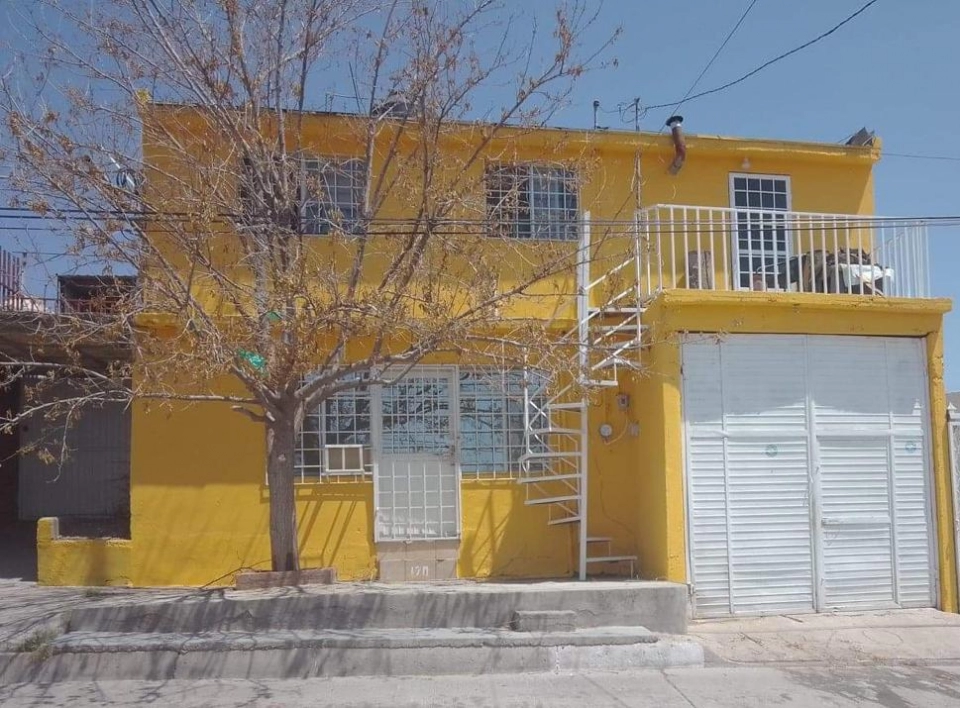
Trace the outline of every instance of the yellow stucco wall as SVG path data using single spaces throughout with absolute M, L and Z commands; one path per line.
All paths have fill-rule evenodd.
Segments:
M 37 523 L 38 583 L 42 585 L 83 586 L 130 586 L 132 582 L 131 560 L 132 556 L 132 541 L 120 539 L 99 539 L 68 537 L 60 537 L 58 518 L 40 518 Z
M 686 582 L 686 560 L 683 428 L 680 336 L 686 332 L 729 334 L 750 333 L 918 337 L 926 341 L 934 486 L 933 499 L 936 524 L 941 608 L 957 612 L 957 572 L 954 549 L 949 452 L 947 446 L 946 402 L 943 381 L 943 315 L 951 309 L 950 300 L 903 300 L 835 295 L 742 293 L 675 290 L 666 292 L 650 305 L 646 314 L 652 345 L 646 360 L 649 370 L 639 387 L 645 403 L 643 418 L 644 452 L 639 463 L 641 480 L 639 496 L 641 569 L 645 576 Z

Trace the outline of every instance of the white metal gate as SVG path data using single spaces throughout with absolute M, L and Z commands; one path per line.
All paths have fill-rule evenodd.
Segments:
M 719 341 L 716 337 L 690 339 L 683 346 L 684 408 L 686 423 L 687 510 L 691 576 L 698 615 L 869 608 L 930 606 L 936 603 L 930 492 L 925 362 L 923 340 L 892 338 L 738 335 Z
M 374 405 L 379 414 L 374 416 L 373 432 L 375 456 L 374 476 L 376 507 L 376 541 L 403 540 L 451 539 L 458 537 L 460 524 L 458 467 L 456 463 L 457 417 L 457 378 L 455 367 L 418 367 L 390 386 L 377 387 Z

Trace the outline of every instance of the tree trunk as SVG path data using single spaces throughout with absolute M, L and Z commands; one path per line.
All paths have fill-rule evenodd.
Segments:
M 267 475 L 269 484 L 271 561 L 272 571 L 295 571 L 300 569 L 297 537 L 297 526 L 294 490 L 294 469 L 295 431 L 292 419 L 286 417 L 267 422 Z

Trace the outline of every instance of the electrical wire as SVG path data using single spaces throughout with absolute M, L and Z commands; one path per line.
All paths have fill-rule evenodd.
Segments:
M 881 157 L 891 157 L 912 159 L 925 160 L 943 161 L 960 162 L 960 156 L 948 156 L 921 154 L 888 152 L 885 151 L 881 153 Z
M 742 14 L 737 22 L 703 69 L 699 74 L 682 99 L 674 105 L 670 112 L 672 116 L 680 107 L 685 102 L 704 76 L 711 67 L 743 23 L 755 5 L 757 4 L 758 0 L 753 0 Z
M 865 5 L 825 32 L 814 38 L 766 62 L 740 77 L 723 85 L 686 97 L 678 102 L 669 102 L 647 106 L 647 110 L 652 109 L 666 108 L 683 102 L 690 101 L 720 92 L 732 87 L 750 78 L 776 63 L 790 56 L 819 42 L 834 33 L 864 12 L 879 0 L 870 0 Z

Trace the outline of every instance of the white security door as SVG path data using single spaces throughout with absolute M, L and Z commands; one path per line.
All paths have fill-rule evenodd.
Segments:
M 815 422 L 820 516 L 819 530 L 823 559 L 819 605 L 823 609 L 852 609 L 931 606 L 935 601 L 926 427 L 926 382 L 923 340 L 906 338 L 807 337 L 807 367 L 810 373 L 812 410 Z
M 683 348 L 684 406 L 687 428 L 688 519 L 697 613 L 705 616 L 742 613 L 803 611 L 813 608 L 812 543 L 810 531 L 809 458 L 805 368 L 797 365 L 796 343 L 780 337 L 731 337 L 721 345 L 715 338 L 688 342 Z
M 690 337 L 683 347 L 683 390 L 686 433 L 687 509 L 691 572 L 697 612 L 700 616 L 814 610 L 933 606 L 936 602 L 930 512 L 925 359 L 922 340 L 893 338 L 741 335 L 724 338 Z
M 415 369 L 393 385 L 382 388 L 379 393 L 379 415 L 374 427 L 375 445 L 378 452 L 375 469 L 376 521 L 376 540 L 420 540 L 457 538 L 459 534 L 459 486 L 455 454 L 457 411 L 456 398 L 457 378 L 454 368 L 439 367 Z
M 831 609 L 879 608 L 894 607 L 894 567 L 892 545 L 891 489 L 889 482 L 890 462 L 887 441 L 881 438 L 823 437 L 818 440 L 820 468 L 820 531 L 823 557 L 822 588 L 822 606 Z

